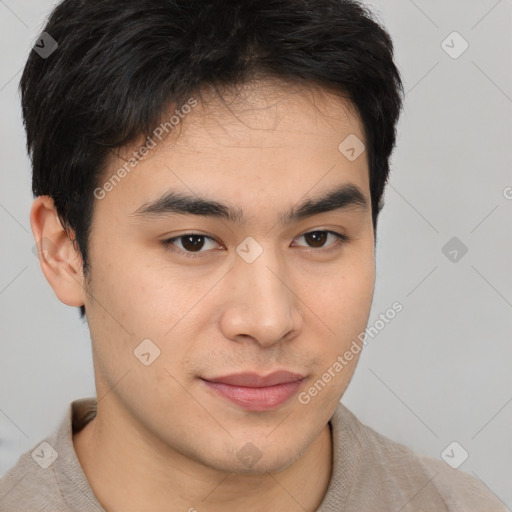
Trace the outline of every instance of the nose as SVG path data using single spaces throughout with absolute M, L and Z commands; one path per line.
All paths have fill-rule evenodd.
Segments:
M 302 327 L 302 318 L 298 307 L 300 300 L 293 291 L 293 273 L 285 268 L 285 262 L 281 261 L 271 249 L 266 249 L 254 262 L 248 263 L 238 256 L 233 267 L 226 277 L 224 284 L 228 298 L 224 304 L 220 322 L 222 331 L 227 338 L 236 341 L 247 339 L 253 340 L 265 347 L 269 347 L 286 337 L 295 337 Z

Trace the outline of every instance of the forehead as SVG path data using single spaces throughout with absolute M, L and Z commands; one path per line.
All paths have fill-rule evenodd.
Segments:
M 354 184 L 362 190 L 369 200 L 367 155 L 364 151 L 357 159 L 349 160 L 340 149 L 340 144 L 349 137 L 356 137 L 363 145 L 364 137 L 362 124 L 353 105 L 343 97 L 318 87 L 307 87 L 271 82 L 258 82 L 246 85 L 237 91 L 229 89 L 218 91 L 207 89 L 193 97 L 195 107 L 180 112 L 179 123 L 141 159 L 127 177 L 108 196 L 108 203 L 116 200 L 132 207 L 132 212 L 170 190 L 206 197 L 232 204 L 250 204 L 254 211 L 272 205 L 292 204 L 344 184 Z M 110 163 L 106 178 L 122 165 L 139 147 L 135 144 L 120 158 Z M 174 115 L 179 107 L 175 105 L 163 117 L 164 121 Z
M 341 133 L 345 130 L 349 130 L 363 140 L 363 128 L 356 108 L 346 97 L 318 86 L 291 84 L 275 79 L 270 79 L 247 83 L 237 89 L 229 88 L 220 89 L 210 87 L 200 90 L 198 104 L 179 126 L 179 139 L 183 136 L 182 145 L 198 146 L 185 135 L 193 131 L 194 138 L 203 133 L 205 139 L 210 139 L 218 144 L 229 143 L 236 145 L 238 140 L 245 145 L 253 139 L 256 143 L 266 140 L 270 146 L 273 139 L 282 144 L 279 135 L 286 132 L 297 135 L 304 134 L 321 137 L 334 131 Z

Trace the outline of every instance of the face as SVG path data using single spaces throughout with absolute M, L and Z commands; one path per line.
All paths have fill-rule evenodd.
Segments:
M 364 141 L 362 126 L 345 101 L 320 89 L 301 89 L 261 82 L 256 89 L 246 87 L 238 97 L 223 95 L 228 106 L 211 94 L 179 119 L 179 126 L 95 203 L 89 244 L 90 280 L 85 302 L 93 346 L 99 414 L 110 415 L 163 454 L 187 457 L 205 466 L 228 472 L 261 472 L 282 470 L 298 458 L 324 429 L 352 377 L 359 351 L 354 349 L 354 342 L 367 325 L 374 288 L 374 239 L 366 152 L 351 160 L 337 148 L 348 135 Z M 257 380 L 219 383 L 219 378 L 244 373 L 267 375 L 284 370 L 295 375 L 256 389 Z M 105 181 L 125 163 L 121 159 L 110 162 Z M 193 200 L 220 203 L 193 210 Z M 180 196 L 190 196 L 191 201 L 171 201 Z M 319 201 L 338 190 L 329 202 Z M 250 468 L 244 455 L 253 456 Z

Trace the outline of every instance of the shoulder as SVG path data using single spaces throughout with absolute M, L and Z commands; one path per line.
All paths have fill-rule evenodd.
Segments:
M 425 511 L 504 512 L 508 510 L 505 506 L 481 481 L 458 469 L 454 469 L 442 460 L 417 454 L 407 447 L 389 439 L 360 422 L 351 412 L 342 405 L 335 413 L 349 432 L 352 439 L 359 447 L 358 470 L 352 486 L 350 497 L 353 501 L 364 500 L 364 496 L 372 495 L 379 500 L 379 507 L 390 510 L 399 507 L 402 512 Z
M 30 511 L 36 512 L 53 511 L 57 512 L 68 510 L 61 496 L 53 462 L 56 456 L 51 444 L 48 440 L 37 444 L 32 449 L 20 456 L 17 463 L 0 480 L 0 512 L 14 511 L 21 512 Z
M 76 455 L 73 444 L 73 432 L 81 429 L 95 415 L 96 403 L 92 398 L 74 400 L 68 406 L 60 425 L 52 434 L 20 456 L 17 463 L 0 480 L 0 512 L 65 512 L 77 510 L 89 510 L 102 511 L 101 505 L 97 501 L 92 492 Z

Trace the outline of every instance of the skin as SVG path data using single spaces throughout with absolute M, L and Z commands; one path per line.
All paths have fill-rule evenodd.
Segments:
M 367 325 L 376 278 L 367 153 L 350 162 L 337 147 L 351 133 L 364 142 L 362 124 L 347 101 L 320 88 L 299 88 L 277 82 L 259 82 L 256 87 L 246 85 L 239 96 L 223 93 L 229 107 L 206 90 L 202 101 L 181 121 L 179 136 L 166 139 L 102 199 L 95 200 L 89 245 L 90 280 L 83 279 L 82 261 L 58 219 L 51 197 L 37 197 L 31 210 L 31 224 L 36 240 L 44 239 L 53 248 L 41 258 L 41 269 L 60 300 L 71 307 L 85 304 L 91 336 L 98 403 L 98 416 L 73 438 L 76 453 L 98 501 L 110 512 L 189 510 L 205 511 L 316 510 L 326 493 L 332 470 L 332 439 L 328 422 L 354 374 L 358 354 L 307 404 L 300 403 L 297 394 L 276 409 L 250 412 L 215 394 L 199 379 L 249 371 L 267 374 L 278 368 L 306 375 L 299 391 L 307 391 L 348 348 Z M 243 224 L 196 215 L 173 215 L 145 218 L 133 212 L 168 189 L 191 193 L 240 208 L 248 220 Z M 367 208 L 349 208 L 322 213 L 285 226 L 277 215 L 307 198 L 317 197 L 346 182 L 360 187 L 367 201 Z M 199 256 L 188 258 L 178 251 L 189 247 L 182 239 L 167 247 L 161 241 L 191 232 L 207 234 Z M 147 337 L 160 349 L 160 355 L 147 367 L 134 356 L 134 349 Z M 247 263 L 235 250 L 248 235 L 254 238 L 264 251 L 253 263 Z M 332 230 L 351 238 L 339 247 L 333 235 L 318 243 L 303 234 L 317 230 Z M 249 442 L 260 457 L 250 468 L 236 454 Z M 113 157 L 105 174 L 106 179 L 125 162 Z

